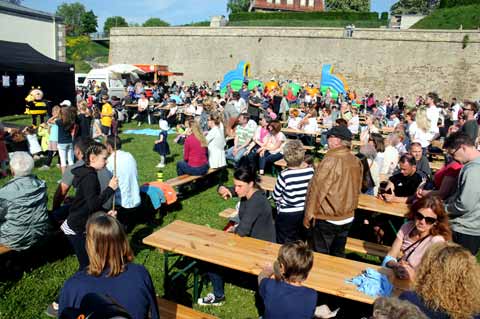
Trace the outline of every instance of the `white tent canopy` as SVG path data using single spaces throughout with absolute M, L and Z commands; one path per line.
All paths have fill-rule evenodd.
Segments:
M 139 68 L 133 65 L 129 64 L 117 64 L 109 66 L 106 69 L 112 72 L 123 74 L 129 73 L 144 74 L 145 74 L 145 72 Z

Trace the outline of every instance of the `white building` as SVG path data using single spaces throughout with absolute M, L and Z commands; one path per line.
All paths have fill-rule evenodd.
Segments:
M 65 62 L 66 58 L 65 45 L 65 25 L 62 18 L 58 17 L 53 14 L 48 13 L 13 4 L 2 0 L 0 0 L 0 40 L 25 43 L 31 45 L 34 49 L 51 58 L 60 61 Z

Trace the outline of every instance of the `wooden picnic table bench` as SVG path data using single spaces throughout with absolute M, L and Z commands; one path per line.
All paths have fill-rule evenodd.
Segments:
M 380 199 L 374 196 L 363 194 L 359 194 L 359 200 L 358 209 L 359 209 L 400 217 L 404 217 L 409 211 L 409 206 L 405 203 L 390 203 Z M 272 192 L 274 189 L 276 182 L 276 177 L 262 175 L 258 184 L 261 189 Z
M 309 135 L 316 136 L 321 134 L 321 132 L 304 131 L 304 130 L 289 128 L 282 128 L 281 130 L 282 132 L 287 134 L 304 135 Z
M 377 256 L 382 258 L 386 256 L 390 248 L 391 247 L 387 246 L 370 242 L 359 239 L 348 237 L 347 242 L 345 247 L 347 250 L 359 253 L 366 254 L 374 256 Z M 229 219 L 235 217 L 237 213 L 236 209 L 232 208 L 228 208 L 219 213 L 220 217 Z
M 222 231 L 177 220 L 160 229 L 143 239 L 144 244 L 160 249 L 166 252 L 171 252 L 206 262 L 258 276 L 265 264 L 273 262 L 277 257 L 280 246 L 279 244 L 269 242 L 247 237 L 241 237 L 235 234 Z M 411 283 L 405 280 L 401 280 L 395 277 L 392 270 L 373 265 L 317 253 L 314 253 L 314 266 L 303 285 L 320 292 L 365 303 L 372 304 L 375 298 L 358 291 L 355 285 L 347 283 L 345 281 L 359 275 L 368 268 L 372 268 L 388 276 L 394 287 L 394 295 L 398 295 L 403 291 L 409 289 Z
M 219 168 L 214 169 L 210 168 L 205 175 L 196 176 L 184 174 L 170 179 L 166 181 L 166 183 L 173 187 L 175 187 L 190 183 L 196 180 L 200 179 L 209 175 L 219 170 Z
M 173 302 L 159 297 L 157 297 L 157 302 L 159 310 L 160 318 L 165 319 L 214 319 L 218 317 L 207 314 L 201 312 L 193 309 Z

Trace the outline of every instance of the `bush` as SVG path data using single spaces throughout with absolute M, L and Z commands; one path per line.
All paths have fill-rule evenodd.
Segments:
M 240 21 L 263 20 L 378 20 L 378 13 L 374 12 L 340 12 L 331 11 L 327 12 L 246 12 L 230 14 L 229 21 Z
M 470 5 L 476 4 L 480 4 L 480 0 L 441 0 L 440 3 L 439 7 L 442 8 L 447 8 L 459 6 Z
M 387 12 L 382 12 L 381 14 L 381 18 L 379 19 L 384 20 L 388 20 L 389 13 Z
M 419 21 L 410 28 L 414 29 L 459 29 L 460 25 L 465 30 L 477 29 L 480 25 L 480 4 L 478 5 L 462 6 L 451 8 L 438 9 L 428 16 Z

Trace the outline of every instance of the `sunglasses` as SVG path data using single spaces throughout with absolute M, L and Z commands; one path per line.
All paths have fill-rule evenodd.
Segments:
M 418 221 L 425 219 L 425 222 L 429 225 L 435 224 L 434 223 L 438 220 L 435 218 L 431 217 L 427 217 L 420 213 L 421 212 L 416 212 L 414 216 L 416 220 L 420 220 Z
M 462 107 L 463 111 L 469 111 L 473 109 L 468 108 L 463 108 Z

